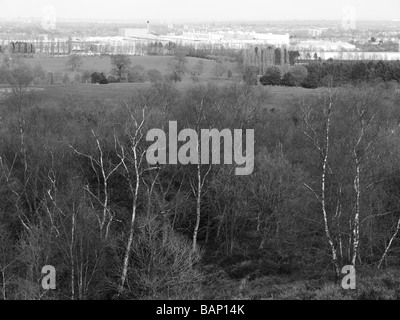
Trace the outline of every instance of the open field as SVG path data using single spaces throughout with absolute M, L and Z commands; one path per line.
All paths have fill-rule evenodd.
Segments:
M 144 83 L 116 83 L 105 85 L 81 84 L 59 85 L 52 86 L 42 85 L 35 86 L 45 90 L 45 94 L 51 97 L 57 98 L 65 94 L 74 94 L 91 99 L 111 100 L 120 99 L 126 99 L 136 94 L 138 90 L 150 87 L 150 82 Z M 305 89 L 300 87 L 291 87 L 270 86 L 262 88 L 270 94 L 270 98 L 268 104 L 268 108 L 280 108 L 285 106 L 289 100 L 296 96 L 313 92 L 314 90 Z M 74 72 L 67 65 L 68 57 L 53 57 L 48 56 L 44 57 L 26 58 L 25 62 L 32 66 L 41 65 L 46 72 L 50 72 L 69 75 L 70 79 L 74 79 Z M 163 74 L 168 74 L 169 65 L 175 58 L 171 56 L 131 56 L 132 65 L 140 65 L 148 70 L 153 69 L 159 70 Z M 192 70 L 199 60 L 203 60 L 204 64 L 204 70 L 199 79 L 201 83 L 212 83 L 218 85 L 226 85 L 234 82 L 224 77 L 219 79 L 214 76 L 213 71 L 216 62 L 211 60 L 187 57 L 187 69 Z M 83 57 L 84 61 L 78 72 L 79 73 L 86 70 L 101 72 L 109 74 L 112 68 L 110 56 L 99 57 L 101 56 L 89 57 Z M 188 72 L 186 73 L 181 82 L 177 83 L 177 88 L 182 91 L 193 83 Z M 227 68 L 233 72 L 234 78 L 238 79 L 237 67 L 237 63 L 226 63 Z
M 67 65 L 68 57 L 58 57 L 44 56 L 46 57 L 25 58 L 25 62 L 32 66 L 34 66 L 38 64 L 42 66 L 46 72 L 60 73 L 63 74 L 67 73 L 73 79 L 74 72 Z M 170 56 L 129 56 L 132 62 L 132 66 L 136 65 L 140 65 L 148 70 L 153 69 L 159 70 L 162 74 L 166 74 L 168 71 L 168 64 L 174 60 L 174 57 Z M 103 72 L 105 74 L 109 74 L 112 68 L 110 56 L 99 57 L 101 56 L 89 57 L 83 57 L 84 62 L 78 71 L 78 74 L 84 70 L 87 70 L 99 72 Z M 200 78 L 202 80 L 211 80 L 216 78 L 213 74 L 213 69 L 215 65 L 215 62 L 211 60 L 189 57 L 187 59 L 187 66 L 188 70 L 192 69 L 200 59 L 204 61 L 204 71 Z M 235 74 L 236 63 L 227 63 L 228 68 L 232 70 Z M 188 74 L 183 80 L 190 80 Z
M 96 99 L 112 101 L 123 99 L 127 99 L 136 95 L 140 90 L 152 87 L 150 82 L 144 83 L 115 83 L 106 85 L 86 84 L 56 85 L 50 86 L 37 86 L 40 91 L 44 90 L 44 94 L 55 99 L 64 95 L 68 95 L 72 94 L 89 99 Z M 261 87 L 262 89 L 267 91 L 269 95 L 268 103 L 267 107 L 272 108 L 284 108 L 291 99 L 305 94 L 309 94 L 318 91 L 318 89 L 306 89 L 299 87 L 282 87 L 274 86 L 272 87 Z M 213 81 L 201 82 L 204 83 L 213 83 L 220 86 L 232 84 L 234 82 L 227 80 L 221 80 L 219 81 Z M 184 91 L 188 86 L 193 85 L 189 82 L 181 82 L 176 85 L 179 91 Z
M 126 99 L 136 94 L 138 90 L 150 87 L 150 82 L 144 83 L 116 83 L 105 85 L 83 84 L 55 85 L 35 85 L 34 87 L 44 89 L 45 94 L 56 99 L 66 94 L 75 94 L 86 98 L 112 101 L 118 99 Z M 61 75 L 68 74 L 70 79 L 74 79 L 74 72 L 67 65 L 68 57 L 58 57 L 44 56 L 46 57 L 24 58 L 25 62 L 32 66 L 41 65 L 46 72 L 58 73 Z M 305 89 L 300 87 L 296 88 L 288 87 L 277 87 L 262 87 L 271 95 L 267 107 L 274 108 L 279 108 L 286 105 L 289 98 L 303 94 L 313 92 L 313 90 Z M 216 78 L 213 73 L 215 62 L 211 60 L 189 57 L 187 59 L 187 70 L 193 69 L 200 59 L 204 62 L 204 69 L 202 74 L 199 78 L 200 83 L 212 83 L 218 85 L 226 85 L 234 82 L 226 77 L 220 78 Z M 168 56 L 131 56 L 132 65 L 140 65 L 148 70 L 153 69 L 159 70 L 163 74 L 168 74 L 169 65 L 174 59 L 174 57 Z M 101 57 L 97 56 L 93 57 L 83 57 L 84 61 L 78 72 L 79 74 L 84 70 L 94 71 L 109 74 L 112 68 L 111 62 L 111 58 L 108 56 Z M 177 83 L 177 88 L 182 91 L 193 83 L 188 72 L 186 73 L 181 82 Z M 241 78 L 237 72 L 238 67 L 236 63 L 226 63 L 227 69 L 232 71 L 235 79 Z

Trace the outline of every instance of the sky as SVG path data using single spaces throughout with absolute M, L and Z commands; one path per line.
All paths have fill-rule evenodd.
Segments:
M 180 21 L 184 20 L 207 21 L 218 21 L 235 20 L 248 21 L 255 20 L 259 21 L 280 20 L 341 20 L 343 16 L 343 7 L 350 6 L 355 8 L 356 20 L 400 20 L 400 0 L 314 0 L 184 0 L 43 0 L 0 0 L 0 18 L 9 17 L 29 17 L 40 18 L 49 12 L 49 7 L 53 8 L 58 18 L 127 20 L 142 21 L 149 20 Z

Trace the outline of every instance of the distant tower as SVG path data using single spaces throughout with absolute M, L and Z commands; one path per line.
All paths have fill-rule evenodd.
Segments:
M 147 21 L 147 33 L 150 34 L 150 23 L 151 22 Z

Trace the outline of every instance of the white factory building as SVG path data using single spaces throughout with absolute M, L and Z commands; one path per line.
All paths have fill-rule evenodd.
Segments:
M 352 44 L 346 42 L 336 41 L 335 42 L 331 41 L 308 40 L 307 40 L 305 41 L 300 41 L 298 44 L 290 46 L 295 50 L 302 51 L 315 51 L 313 52 L 320 51 L 356 51 L 356 46 Z
M 201 32 L 185 31 L 182 35 L 168 34 L 169 35 L 156 36 L 151 33 L 149 26 L 147 28 L 135 29 L 120 29 L 119 34 L 122 37 L 136 39 L 159 41 L 171 41 L 183 45 L 194 45 L 195 47 L 199 45 L 221 45 L 232 48 L 245 48 L 252 45 L 262 45 L 289 46 L 290 41 L 288 33 L 284 34 L 260 33 L 252 32 L 230 31 Z

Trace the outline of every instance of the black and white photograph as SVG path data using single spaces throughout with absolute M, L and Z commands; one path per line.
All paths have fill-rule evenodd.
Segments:
M 131 301 L 144 314 L 139 318 L 171 316 L 175 319 L 219 315 L 240 318 L 266 308 L 277 300 L 400 300 L 400 0 L 275 1 L 269 0 L 0 0 L 0 300 L 72 300 Z

